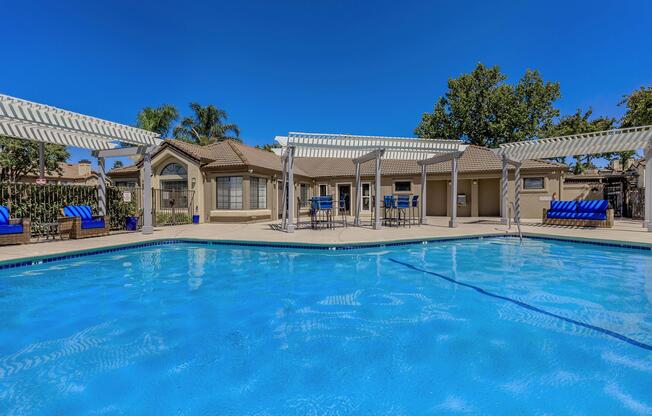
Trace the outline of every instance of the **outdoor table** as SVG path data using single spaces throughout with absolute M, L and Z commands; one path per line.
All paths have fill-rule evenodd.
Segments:
M 41 230 L 37 235 L 37 240 L 41 240 L 40 239 L 43 235 L 47 241 L 50 238 L 55 241 L 57 234 L 62 241 L 63 238 L 60 232 L 59 226 L 59 222 L 50 222 L 48 223 L 37 223 L 35 228 Z

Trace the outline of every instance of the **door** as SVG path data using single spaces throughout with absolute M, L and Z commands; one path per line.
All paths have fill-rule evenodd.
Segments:
M 351 205 L 351 184 L 337 184 L 338 192 L 338 204 L 340 204 L 340 201 L 344 201 L 344 208 L 346 213 L 349 214 Z
M 361 211 L 364 212 L 370 212 L 371 210 L 371 184 L 369 183 L 362 183 L 362 202 Z

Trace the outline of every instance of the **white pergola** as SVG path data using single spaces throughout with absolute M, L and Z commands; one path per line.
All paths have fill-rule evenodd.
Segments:
M 88 149 L 93 151 L 93 155 L 97 158 L 100 172 L 99 203 L 102 214 L 106 214 L 106 183 L 105 158 L 136 155 L 142 155 L 144 164 L 143 203 L 144 215 L 142 233 L 149 234 L 153 233 L 152 221 L 151 180 L 151 154 L 162 142 L 158 134 L 129 126 L 37 103 L 0 94 L 0 135 L 21 139 L 36 141 L 41 144 L 41 156 L 43 143 L 48 143 Z M 134 147 L 119 148 L 119 142 L 128 143 Z M 43 178 L 43 164 L 41 160 L 40 174 Z
M 282 147 L 283 191 L 282 229 L 288 232 L 294 231 L 294 184 L 293 171 L 294 157 L 310 157 L 352 159 L 355 165 L 355 182 L 356 196 L 354 225 L 360 225 L 360 213 L 362 201 L 360 170 L 363 163 L 375 161 L 375 178 L 374 229 L 380 229 L 382 223 L 380 214 L 381 200 L 380 195 L 381 163 L 382 159 L 403 160 L 417 160 L 422 166 L 422 187 L 421 222 L 425 223 L 426 202 L 424 198 L 426 177 L 425 166 L 452 159 L 453 174 L 453 201 L 456 199 L 457 160 L 464 147 L 463 142 L 456 140 L 441 140 L 391 137 L 289 132 L 288 136 L 277 136 L 276 139 Z M 450 227 L 456 226 L 456 204 L 452 202 L 453 206 Z
M 501 183 L 501 202 L 503 222 L 507 222 L 508 218 L 507 207 L 507 195 L 508 167 L 509 163 L 515 167 L 515 218 L 520 221 L 520 194 L 521 190 L 520 169 L 521 164 L 524 160 L 538 159 L 618 152 L 643 150 L 646 159 L 645 176 L 645 219 L 644 226 L 652 233 L 652 126 L 637 127 L 549 138 L 504 144 L 494 151 L 502 157 L 503 163 L 503 169 Z

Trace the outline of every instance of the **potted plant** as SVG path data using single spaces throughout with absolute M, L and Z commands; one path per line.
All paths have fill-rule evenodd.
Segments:
M 138 227 L 138 223 L 139 217 L 138 217 L 136 212 L 135 207 L 131 206 L 128 210 L 127 216 L 125 218 L 125 229 L 128 231 L 137 231 Z
M 199 224 L 199 220 L 200 216 L 198 214 L 198 206 L 195 206 L 195 213 L 192 217 L 192 220 L 193 224 Z

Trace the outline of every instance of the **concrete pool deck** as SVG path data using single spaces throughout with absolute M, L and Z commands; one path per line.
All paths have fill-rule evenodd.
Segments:
M 458 228 L 448 228 L 448 217 L 429 217 L 427 225 L 407 227 L 385 227 L 381 230 L 373 230 L 369 226 L 328 229 L 320 230 L 298 229 L 293 233 L 286 233 L 271 229 L 275 222 L 244 224 L 208 224 L 159 227 L 150 235 L 122 232 L 107 236 L 75 240 L 37 241 L 27 245 L 0 246 L 0 263 L 24 258 L 55 255 L 69 252 L 93 249 L 165 239 L 190 238 L 213 240 L 233 240 L 267 242 L 328 244 L 338 244 L 453 237 L 463 237 L 515 233 L 517 229 L 513 224 L 510 231 L 507 226 L 499 224 L 499 218 L 460 218 Z M 588 240 L 652 246 L 652 234 L 643 229 L 640 221 L 616 221 L 614 228 L 609 229 L 591 228 L 578 228 L 555 226 L 543 226 L 538 220 L 523 220 L 522 231 L 526 235 Z

